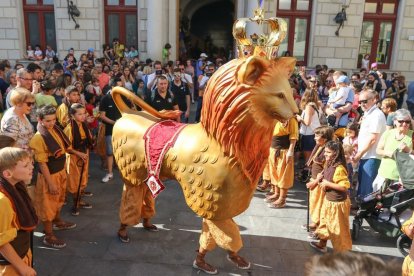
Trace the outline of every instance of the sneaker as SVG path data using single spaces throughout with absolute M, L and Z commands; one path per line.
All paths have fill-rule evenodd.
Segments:
M 91 209 L 92 207 L 92 205 L 91 204 L 87 202 L 82 201 L 79 203 L 79 207 L 83 209 Z
M 109 174 L 106 174 L 104 178 L 102 180 L 103 183 L 106 183 L 113 178 L 113 174 L 107 173 Z
M 74 206 L 71 210 L 71 215 L 74 216 L 79 216 L 80 212 L 78 211 L 80 210 L 75 207 Z
M 92 197 L 93 195 L 93 193 L 88 191 L 83 191 L 85 192 L 82 192 L 81 196 L 88 197 Z

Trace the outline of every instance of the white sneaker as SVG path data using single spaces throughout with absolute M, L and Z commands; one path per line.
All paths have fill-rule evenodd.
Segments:
M 106 174 L 102 180 L 103 183 L 106 183 L 113 178 L 113 174 L 111 173 L 107 173 L 109 174 Z

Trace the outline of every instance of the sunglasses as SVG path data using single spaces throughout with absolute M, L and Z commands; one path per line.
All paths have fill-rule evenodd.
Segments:
M 397 120 L 399 124 L 401 124 L 405 123 L 409 125 L 410 123 L 411 125 L 411 120 Z
M 33 106 L 35 103 L 36 102 L 25 102 L 25 104 L 29 107 Z
M 357 102 L 360 104 L 367 104 L 369 100 L 372 100 L 370 99 L 365 99 L 367 100 L 361 100 Z

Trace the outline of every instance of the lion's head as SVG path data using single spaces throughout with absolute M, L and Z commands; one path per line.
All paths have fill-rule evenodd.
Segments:
M 276 120 L 289 120 L 298 110 L 292 94 L 288 79 L 293 70 L 296 60 L 292 58 L 280 58 L 274 61 L 270 61 L 259 57 L 254 56 L 244 60 L 234 60 L 220 67 L 208 82 L 203 99 L 201 122 L 206 131 L 221 143 L 225 151 L 242 163 L 243 170 L 253 181 L 262 166 L 257 158 L 263 159 L 268 157 L 262 147 L 268 147 Z M 264 156 L 260 156 L 263 151 Z

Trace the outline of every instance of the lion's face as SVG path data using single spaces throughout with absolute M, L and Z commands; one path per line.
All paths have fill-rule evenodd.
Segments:
M 298 109 L 293 97 L 292 91 L 289 84 L 288 79 L 293 68 L 295 60 L 291 58 L 287 59 L 280 59 L 276 61 L 270 61 L 259 58 L 255 58 L 252 60 L 248 60 L 246 65 L 241 67 L 240 69 L 243 76 L 244 83 L 251 85 L 250 90 L 250 103 L 251 101 L 250 111 L 259 121 L 263 120 L 276 119 L 282 121 L 288 120 L 290 118 L 296 113 L 298 113 Z

